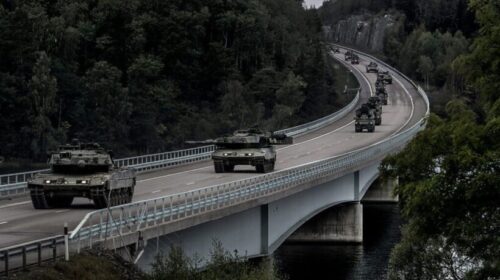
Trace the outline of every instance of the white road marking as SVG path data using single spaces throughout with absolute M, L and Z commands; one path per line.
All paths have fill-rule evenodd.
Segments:
M 194 182 L 189 182 L 185 184 L 189 186 L 189 185 L 193 185 L 196 183 Z
M 31 203 L 31 201 L 21 201 L 23 202 L 14 203 L 6 205 L 0 207 L 0 209 L 2 209 L 15 206 L 26 204 Z
M 2 221 L 1 223 L 0 221 L 0 225 L 7 224 L 9 222 L 7 221 Z
M 56 213 L 62 213 L 70 211 L 70 209 L 64 209 L 66 210 L 60 210 L 54 212 Z
M 155 194 L 153 193 L 158 193 L 162 191 L 160 190 L 156 190 L 151 192 L 152 193 Z

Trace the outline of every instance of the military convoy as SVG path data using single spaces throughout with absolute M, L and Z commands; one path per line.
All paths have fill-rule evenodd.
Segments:
M 366 72 L 369 73 L 371 72 L 378 73 L 378 67 L 377 63 L 373 62 L 370 62 L 366 67 Z
M 230 136 L 218 138 L 214 140 L 194 141 L 185 141 L 189 144 L 212 144 L 216 145 L 216 149 L 212 154 L 212 158 L 214 162 L 214 168 L 216 173 L 233 172 L 236 165 L 250 165 L 256 167 L 257 172 L 264 173 L 270 172 L 274 170 L 276 159 L 276 152 L 273 145 L 281 145 L 292 144 L 293 138 L 283 134 L 264 132 L 257 128 L 251 128 L 249 129 L 241 129 L 236 131 Z
M 96 143 L 81 143 L 74 139 L 71 144 L 60 146 L 57 152 L 51 154 L 49 162 L 51 168 L 49 172 L 37 174 L 27 182 L 30 192 L 32 203 L 35 209 L 43 209 L 63 207 L 69 207 L 75 197 L 83 197 L 92 200 L 96 208 L 103 208 L 132 202 L 136 178 L 135 170 L 130 168 L 119 168 L 114 165 L 111 155 Z

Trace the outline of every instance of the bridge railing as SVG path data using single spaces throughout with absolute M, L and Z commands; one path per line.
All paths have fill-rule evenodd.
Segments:
M 421 130 L 425 127 L 427 116 L 429 112 L 428 98 L 423 90 L 406 76 L 376 58 L 372 58 L 399 74 L 413 85 L 425 101 L 427 108 L 426 115 L 418 122 L 411 127 L 393 136 L 364 148 L 328 159 L 268 174 L 242 180 L 203 188 L 187 192 L 137 202 L 88 213 L 71 234 L 70 239 L 81 247 L 91 246 L 96 242 L 139 231 L 221 208 L 228 207 L 246 201 L 261 198 L 317 179 L 334 175 L 360 166 L 369 161 L 378 159 L 401 148 Z
M 168 168 L 172 167 L 210 159 L 212 153 L 215 149 L 214 144 L 205 146 L 188 149 L 172 151 L 161 153 L 151 154 L 114 160 L 115 164 L 120 167 L 126 166 L 135 168 L 138 173 L 143 173 L 155 170 Z M 27 193 L 28 191 L 26 182 L 36 174 L 43 172 L 49 171 L 49 169 L 31 171 L 19 173 L 0 175 L 0 198 Z M 354 99 L 346 106 L 340 110 L 332 114 L 311 122 L 294 127 L 278 131 L 279 132 L 288 134 L 290 136 L 298 136 L 326 126 L 334 122 L 343 117 L 347 114 L 355 107 L 359 100 L 359 91 Z

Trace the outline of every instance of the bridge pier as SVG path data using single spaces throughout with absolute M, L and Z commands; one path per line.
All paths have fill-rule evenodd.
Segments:
M 367 191 L 362 200 L 364 202 L 374 202 L 381 203 L 379 202 L 385 203 L 383 202 L 392 203 L 396 203 L 399 201 L 399 197 L 394 195 L 394 190 L 398 183 L 398 178 L 397 178 L 386 181 L 388 182 L 382 182 L 381 180 L 377 179 L 373 184 Z
M 359 202 L 355 202 L 353 203 L 347 203 L 333 207 L 321 213 L 307 222 L 287 239 L 287 241 L 296 242 L 338 242 L 361 243 L 363 240 L 363 205 Z

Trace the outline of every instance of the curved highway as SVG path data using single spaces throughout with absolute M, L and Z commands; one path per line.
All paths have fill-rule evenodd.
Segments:
M 375 133 L 354 133 L 353 112 L 336 122 L 321 129 L 294 139 L 294 144 L 278 148 L 276 167 L 278 171 L 337 156 L 378 142 L 405 129 L 418 122 L 426 114 L 426 106 L 424 101 L 414 88 L 405 80 L 395 73 L 391 72 L 394 82 L 386 87 L 389 93 L 389 104 L 383 107 L 382 125 L 376 127 Z M 0 248 L 47 237 L 62 233 L 64 223 L 67 222 L 71 231 L 87 213 L 94 210 L 92 203 L 85 199 L 76 199 L 71 208 L 63 209 L 35 210 L 26 196 L 9 201 L 0 201 Z M 234 173 L 215 174 L 211 160 L 210 161 L 144 174 L 139 176 L 134 196 L 134 201 L 143 200 L 187 191 L 217 184 L 253 177 L 261 175 L 252 168 L 237 166 Z M 364 67 L 371 61 L 366 57 L 360 54 L 360 65 L 346 64 L 361 83 L 361 89 L 360 103 L 366 102 L 368 97 L 373 94 L 376 74 L 367 74 Z M 344 54 L 334 54 L 334 57 L 343 62 Z

